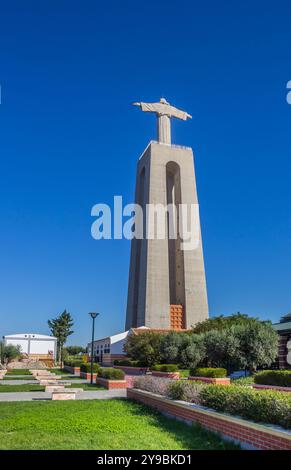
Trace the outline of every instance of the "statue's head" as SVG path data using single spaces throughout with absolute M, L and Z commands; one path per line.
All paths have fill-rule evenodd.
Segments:
M 166 99 L 162 97 L 161 99 L 160 97 L 160 103 L 168 105 L 171 103 L 168 103 Z

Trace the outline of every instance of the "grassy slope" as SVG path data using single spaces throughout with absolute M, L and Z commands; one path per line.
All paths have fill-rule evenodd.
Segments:
M 28 369 L 12 369 L 8 371 L 6 375 L 8 376 L 9 375 L 31 375 L 31 374 Z
M 13 392 L 25 392 L 40 391 L 44 391 L 45 387 L 37 384 L 13 385 L 0 384 L 0 393 Z M 91 385 L 91 384 L 84 383 L 84 384 L 73 383 L 73 384 L 64 387 L 69 388 L 83 388 L 83 390 L 97 391 L 98 390 L 104 390 L 104 387 L 102 387 L 96 384 Z
M 0 403 L 0 449 L 103 449 L 107 450 L 116 449 L 168 450 L 197 449 L 233 449 L 238 447 L 230 443 L 222 441 L 219 437 L 202 429 L 169 419 L 143 405 L 127 400 L 116 399 L 112 400 L 77 401 L 57 402 L 36 402 Z

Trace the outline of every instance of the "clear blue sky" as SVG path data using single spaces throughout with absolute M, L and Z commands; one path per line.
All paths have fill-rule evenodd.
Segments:
M 97 201 L 112 204 L 113 195 L 122 195 L 126 203 L 133 200 L 136 160 L 151 138 L 155 138 L 155 119 L 130 105 L 134 100 L 154 101 L 162 96 L 193 115 L 192 121 L 174 123 L 174 143 L 193 147 L 195 154 L 210 310 L 211 315 L 228 314 L 238 311 L 277 321 L 281 315 L 291 310 L 290 280 L 291 274 L 291 106 L 286 103 L 286 82 L 291 79 L 291 1 L 160 1 L 71 1 L 9 1 L 1 4 L 0 30 L 2 103 L 0 107 L 0 201 L 1 219 L 0 242 L 0 335 L 28 331 L 48 333 L 47 320 L 67 308 L 75 319 L 75 332 L 69 344 L 84 344 L 89 340 L 91 324 L 87 312 L 93 309 L 102 312 L 96 324 L 98 336 L 123 331 L 125 317 L 130 241 L 97 241 L 90 238 L 91 208 Z

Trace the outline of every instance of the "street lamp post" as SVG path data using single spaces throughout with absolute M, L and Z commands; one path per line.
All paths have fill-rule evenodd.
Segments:
M 91 317 L 93 321 L 92 328 L 92 335 L 91 352 L 91 378 L 90 383 L 93 384 L 93 355 L 94 339 L 95 321 L 96 317 L 100 314 L 96 312 L 90 312 L 89 314 Z

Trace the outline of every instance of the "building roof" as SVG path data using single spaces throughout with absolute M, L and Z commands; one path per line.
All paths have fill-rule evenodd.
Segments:
M 16 333 L 11 335 L 6 335 L 2 338 L 9 339 L 23 339 L 21 340 L 27 339 L 31 339 L 50 340 L 57 340 L 57 338 L 53 336 L 37 334 L 35 333 Z
M 291 322 L 289 321 L 285 322 L 282 322 L 274 324 L 273 323 L 273 328 L 277 331 L 291 331 Z

